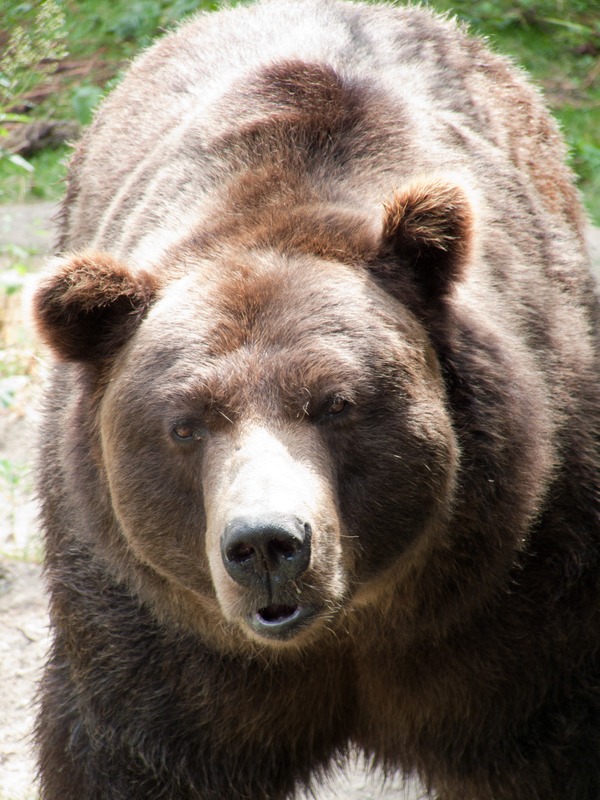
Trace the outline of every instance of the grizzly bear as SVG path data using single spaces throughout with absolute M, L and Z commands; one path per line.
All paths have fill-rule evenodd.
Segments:
M 317 0 L 263 0 L 195 17 L 142 55 L 100 110 L 72 159 L 57 256 L 38 286 L 33 308 L 40 336 L 57 356 L 41 434 L 40 477 L 54 640 L 43 682 L 37 731 L 42 797 L 48 800 L 278 800 L 295 797 L 356 751 L 388 774 L 417 774 L 429 796 L 449 800 L 598 800 L 600 796 L 600 316 L 581 238 L 585 221 L 557 129 L 523 74 L 454 22 L 422 8 Z

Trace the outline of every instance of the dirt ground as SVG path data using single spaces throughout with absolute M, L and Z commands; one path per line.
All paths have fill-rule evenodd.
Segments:
M 0 800 L 34 800 L 36 796 L 34 777 L 35 766 L 29 739 L 34 717 L 35 687 L 48 645 L 47 606 L 41 572 L 41 548 L 31 472 L 35 443 L 40 386 L 43 380 L 44 362 L 31 341 L 26 310 L 32 277 L 21 278 L 20 301 L 0 307 L 0 332 L 3 327 L 3 347 L 8 342 L 21 358 L 30 359 L 27 378 L 17 375 L 0 383 Z M 22 247 L 28 266 L 38 266 L 51 246 L 53 206 L 41 204 L 0 208 L 0 275 L 5 286 Z M 319 790 L 316 800 L 382 800 L 395 799 L 416 800 L 420 793 L 416 785 L 383 784 L 382 775 L 376 774 L 369 776 L 358 766 L 345 775 L 341 775 Z M 600 279 L 600 230 L 590 230 L 589 241 L 596 273 Z M 3 391 L 10 391 L 10 403 L 2 403 Z

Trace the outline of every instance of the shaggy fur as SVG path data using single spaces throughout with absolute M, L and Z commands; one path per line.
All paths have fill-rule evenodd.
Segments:
M 417 772 L 433 797 L 454 800 L 595 800 L 600 796 L 600 317 L 582 242 L 583 216 L 559 135 L 536 93 L 517 70 L 455 24 L 426 10 L 321 0 L 266 0 L 197 17 L 144 53 L 102 107 L 73 157 L 63 209 L 59 256 L 43 277 L 34 302 L 38 330 L 58 358 L 46 406 L 40 471 L 54 640 L 42 686 L 37 729 L 43 800 L 285 800 L 355 748 L 388 771 Z

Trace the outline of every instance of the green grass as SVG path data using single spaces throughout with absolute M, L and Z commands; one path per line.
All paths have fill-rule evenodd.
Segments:
M 63 195 L 66 166 L 71 150 L 70 146 L 64 145 L 57 149 L 45 149 L 36 154 L 29 159 L 29 163 L 33 169 L 29 170 L 13 164 L 6 159 L 0 158 L 0 203 L 10 203 L 43 200 L 53 201 L 58 199 Z
M 528 70 L 543 90 L 551 108 L 560 122 L 569 145 L 572 165 L 578 175 L 585 201 L 594 221 L 600 225 L 600 19 L 596 0 L 430 0 L 429 5 L 437 10 L 451 12 L 469 24 L 474 32 L 487 35 L 495 50 L 509 54 Z M 186 15 L 199 9 L 212 10 L 219 4 L 212 0 L 55 0 L 64 13 L 64 44 L 69 50 L 68 60 L 75 61 L 96 57 L 96 64 L 84 80 L 76 74 L 63 80 L 59 90 L 27 113 L 37 117 L 76 118 L 87 124 L 93 106 L 106 86 L 118 79 L 119 72 L 136 53 L 156 36 Z M 64 167 L 64 149 L 57 152 L 47 151 L 32 159 L 35 174 L 27 176 L 25 169 L 0 160 L 0 202 L 35 198 L 55 199 L 60 193 Z M 17 24 L 32 25 L 41 0 L 8 0 L 0 12 L 0 29 L 9 30 Z

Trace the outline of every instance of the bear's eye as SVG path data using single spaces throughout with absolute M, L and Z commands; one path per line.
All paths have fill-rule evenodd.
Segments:
M 336 395 L 330 398 L 329 398 L 324 408 L 324 414 L 328 416 L 338 416 L 343 413 L 348 409 L 349 405 L 348 401 L 340 395 Z
M 183 421 L 175 424 L 172 429 L 172 434 L 175 439 L 179 441 L 189 441 L 196 440 L 201 438 L 196 427 L 191 422 Z

